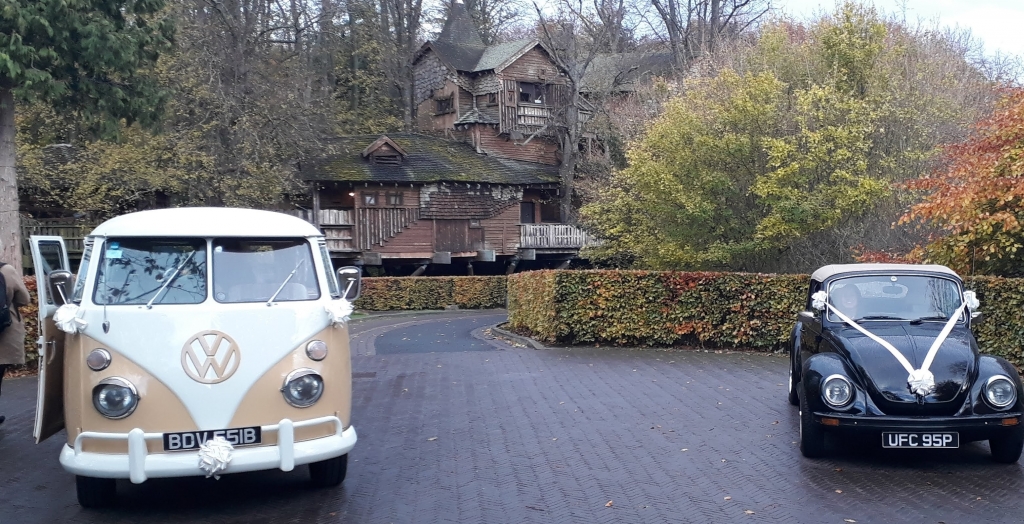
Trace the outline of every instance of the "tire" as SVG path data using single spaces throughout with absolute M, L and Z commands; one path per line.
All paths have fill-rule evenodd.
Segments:
M 794 381 L 794 374 L 793 365 L 791 361 L 789 376 L 789 386 L 788 399 L 790 404 L 794 406 L 799 406 L 800 402 L 799 401 L 798 390 L 800 383 L 799 381 Z
M 100 508 L 112 506 L 116 499 L 116 484 L 114 479 L 76 476 L 76 487 L 78 502 L 84 508 Z
M 347 454 L 338 457 L 314 463 L 309 464 L 311 482 L 313 486 L 322 488 L 329 487 L 335 487 L 339 485 L 344 481 L 347 471 Z
M 1018 462 L 1024 449 L 1024 426 L 1018 425 L 1013 427 L 1002 436 L 995 438 L 989 439 L 989 443 L 993 460 L 999 463 L 1012 464 Z
M 813 414 L 808 407 L 806 399 L 806 394 L 803 388 L 797 388 L 799 397 L 800 413 L 800 421 L 799 425 L 800 435 L 799 443 L 800 450 L 804 457 L 811 458 L 819 458 L 825 456 L 825 447 L 824 442 L 825 432 L 821 425 L 815 422 Z

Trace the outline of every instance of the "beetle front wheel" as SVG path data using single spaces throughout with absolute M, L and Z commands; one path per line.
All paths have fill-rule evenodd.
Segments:
M 799 398 L 797 392 L 799 385 L 799 381 L 794 381 L 794 375 L 792 363 L 790 367 L 789 378 L 789 386 L 788 399 L 790 404 L 795 406 L 799 406 Z
M 806 394 L 803 388 L 797 388 L 799 398 L 800 414 L 799 430 L 800 434 L 800 449 L 803 455 L 808 458 L 818 458 L 825 455 L 824 434 L 824 430 L 819 424 L 815 422 L 813 414 L 807 405 Z
M 1000 463 L 1012 464 L 1018 461 L 1024 449 L 1024 426 L 1018 425 L 1009 429 L 1005 435 L 995 438 L 990 439 L 989 442 L 993 460 Z

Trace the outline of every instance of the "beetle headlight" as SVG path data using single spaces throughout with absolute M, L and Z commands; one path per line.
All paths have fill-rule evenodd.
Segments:
M 315 361 L 321 361 L 327 356 L 328 350 L 327 344 L 323 341 L 319 340 L 313 340 L 306 345 L 306 353 L 309 358 Z
M 290 405 L 301 408 L 309 407 L 318 401 L 322 394 L 324 386 L 322 377 L 317 373 L 310 369 L 304 368 L 293 371 L 286 377 L 282 392 L 285 399 Z
M 824 380 L 822 387 L 822 396 L 827 405 L 834 408 L 841 408 L 847 405 L 853 399 L 853 389 L 852 385 L 848 379 L 841 375 L 836 374 L 828 377 Z
M 119 419 L 127 417 L 136 409 L 139 399 L 136 388 L 128 380 L 118 377 L 111 377 L 103 380 L 93 389 L 93 403 L 96 410 L 102 415 L 111 419 Z
M 1007 376 L 1001 375 L 997 375 L 990 378 L 986 383 L 984 389 L 984 396 L 986 401 L 993 407 L 999 409 L 1003 409 L 1008 407 L 1016 401 L 1016 389 L 1013 383 Z

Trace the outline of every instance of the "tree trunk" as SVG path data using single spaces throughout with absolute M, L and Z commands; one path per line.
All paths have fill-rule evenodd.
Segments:
M 22 256 L 18 193 L 16 172 L 15 115 L 14 95 L 12 89 L 0 89 L 0 261 L 10 264 L 20 273 L 22 272 Z

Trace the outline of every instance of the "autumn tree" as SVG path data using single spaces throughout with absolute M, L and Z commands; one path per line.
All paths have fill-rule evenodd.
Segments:
M 907 183 L 908 188 L 926 193 L 923 201 L 913 206 L 900 220 L 903 224 L 916 224 L 934 228 L 935 232 L 929 242 L 911 253 L 916 259 L 948 265 L 962 274 L 985 274 L 1017 277 L 1024 276 L 1024 145 L 1024 89 L 1013 89 L 1006 93 L 991 115 L 977 123 L 970 139 L 945 148 L 945 164 L 927 176 Z
M 0 88 L 0 259 L 21 267 L 19 206 L 16 174 L 15 117 L 16 100 L 36 100 L 73 112 L 102 135 L 116 131 L 121 121 L 148 124 L 156 122 L 165 97 L 145 73 L 172 41 L 172 24 L 160 16 L 164 0 L 7 0 L 0 11 Z

